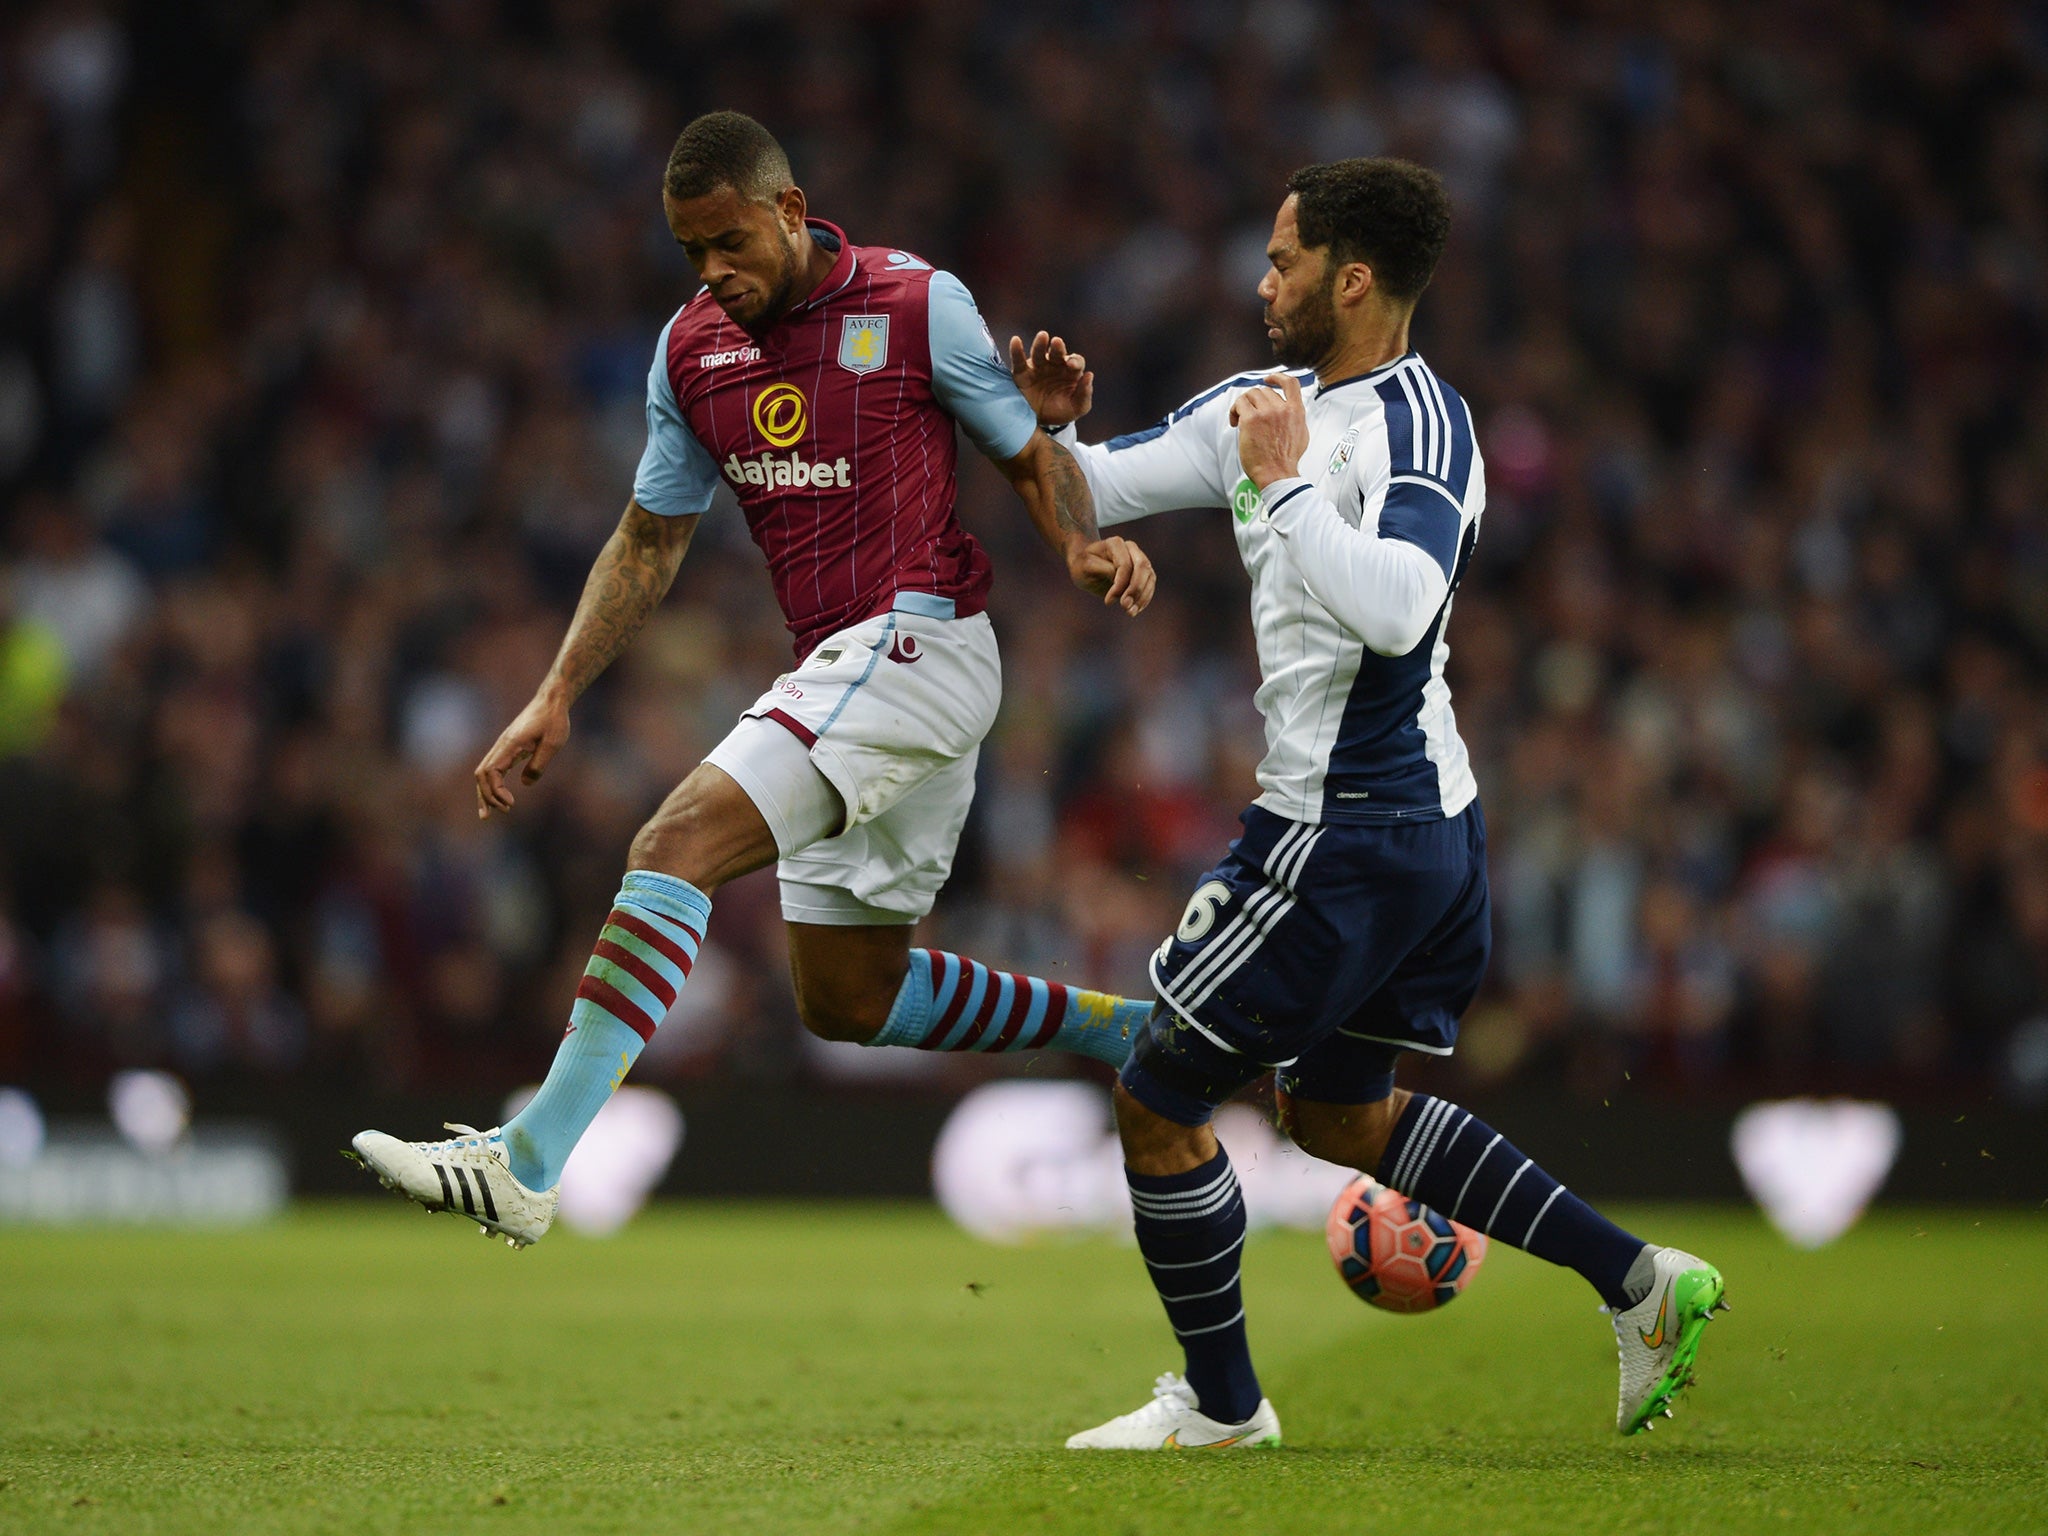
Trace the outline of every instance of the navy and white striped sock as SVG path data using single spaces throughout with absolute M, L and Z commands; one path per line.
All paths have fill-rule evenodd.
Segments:
M 1489 1126 L 1454 1103 L 1421 1094 L 1413 1095 L 1392 1132 L 1375 1175 L 1381 1183 L 1491 1237 L 1581 1273 L 1612 1307 L 1634 1304 L 1626 1282 L 1645 1243 L 1612 1223 L 1575 1196 Z
M 1245 1209 L 1237 1180 L 1226 1153 L 1220 1147 L 1215 1157 L 1199 1168 L 1177 1175 L 1149 1176 L 1125 1170 L 1133 1202 L 1136 1240 L 1186 1358 L 1185 1375 L 1203 1414 L 1223 1424 L 1241 1424 L 1256 1412 L 1262 1396 L 1249 1353 L 1240 1283 L 1241 1254 L 1247 1228 Z

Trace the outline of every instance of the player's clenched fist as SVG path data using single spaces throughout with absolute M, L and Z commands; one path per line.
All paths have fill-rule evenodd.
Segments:
M 1073 581 L 1084 590 L 1102 595 L 1105 603 L 1121 606 L 1125 612 L 1135 617 L 1149 604 L 1157 581 L 1151 562 L 1136 543 L 1115 535 L 1075 548 L 1069 556 L 1069 568 Z
M 1239 432 L 1239 457 L 1245 473 L 1261 490 L 1274 481 L 1296 476 L 1309 441 L 1305 404 L 1299 384 L 1291 375 L 1277 374 L 1266 377 L 1262 386 L 1246 390 L 1233 405 L 1229 419 Z
M 480 819 L 487 819 L 494 812 L 510 812 L 515 800 L 505 781 L 506 775 L 523 761 L 522 783 L 530 785 L 539 781 L 550 760 L 567 740 L 570 730 L 569 709 L 544 693 L 536 695 L 507 728 L 479 764 L 474 774 Z

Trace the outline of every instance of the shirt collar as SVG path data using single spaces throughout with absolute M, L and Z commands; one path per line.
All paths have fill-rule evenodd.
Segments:
M 832 266 L 811 295 L 801 303 L 793 307 L 789 314 L 794 315 L 828 299 L 846 287 L 854 276 L 857 264 L 852 245 L 838 226 L 822 219 L 808 218 L 804 222 L 820 245 L 829 250 L 836 250 L 836 257 Z
M 1318 398 L 1335 390 L 1361 382 L 1381 379 L 1407 362 L 1419 360 L 1419 352 L 1411 348 L 1402 355 L 1375 369 L 1316 387 Z

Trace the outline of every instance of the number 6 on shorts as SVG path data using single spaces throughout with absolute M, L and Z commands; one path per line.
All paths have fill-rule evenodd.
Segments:
M 1210 880 L 1198 888 L 1191 898 L 1177 929 L 1177 937 L 1183 944 L 1194 944 L 1207 934 L 1214 925 L 1217 909 L 1231 894 L 1228 886 L 1220 880 Z

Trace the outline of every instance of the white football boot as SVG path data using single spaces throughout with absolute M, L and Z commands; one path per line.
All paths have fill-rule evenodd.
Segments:
M 513 1176 L 500 1127 L 484 1132 L 450 1122 L 445 1129 L 458 1133 L 456 1139 L 438 1142 L 406 1142 L 374 1129 L 360 1133 L 351 1142 L 356 1155 L 384 1184 L 434 1212 L 460 1210 L 476 1221 L 482 1234 L 500 1233 L 515 1250 L 531 1245 L 548 1231 L 557 1209 L 559 1186 L 542 1193 L 529 1190 Z
M 1674 1398 L 1693 1381 L 1692 1368 L 1703 1329 L 1716 1310 L 1727 1310 L 1722 1276 L 1711 1264 L 1682 1250 L 1664 1246 L 1654 1253 L 1654 1280 L 1650 1291 L 1636 1305 L 1612 1314 L 1619 1351 L 1620 1379 L 1617 1428 L 1624 1435 L 1653 1428 L 1656 1416 L 1671 1417 Z
M 1072 1436 L 1065 1442 L 1068 1449 L 1117 1449 L 1136 1450 L 1254 1448 L 1281 1444 L 1281 1427 L 1269 1399 L 1262 1399 L 1251 1418 L 1238 1425 L 1222 1424 L 1199 1412 L 1197 1395 L 1182 1378 L 1168 1372 L 1157 1379 L 1152 1400 L 1139 1409 Z

